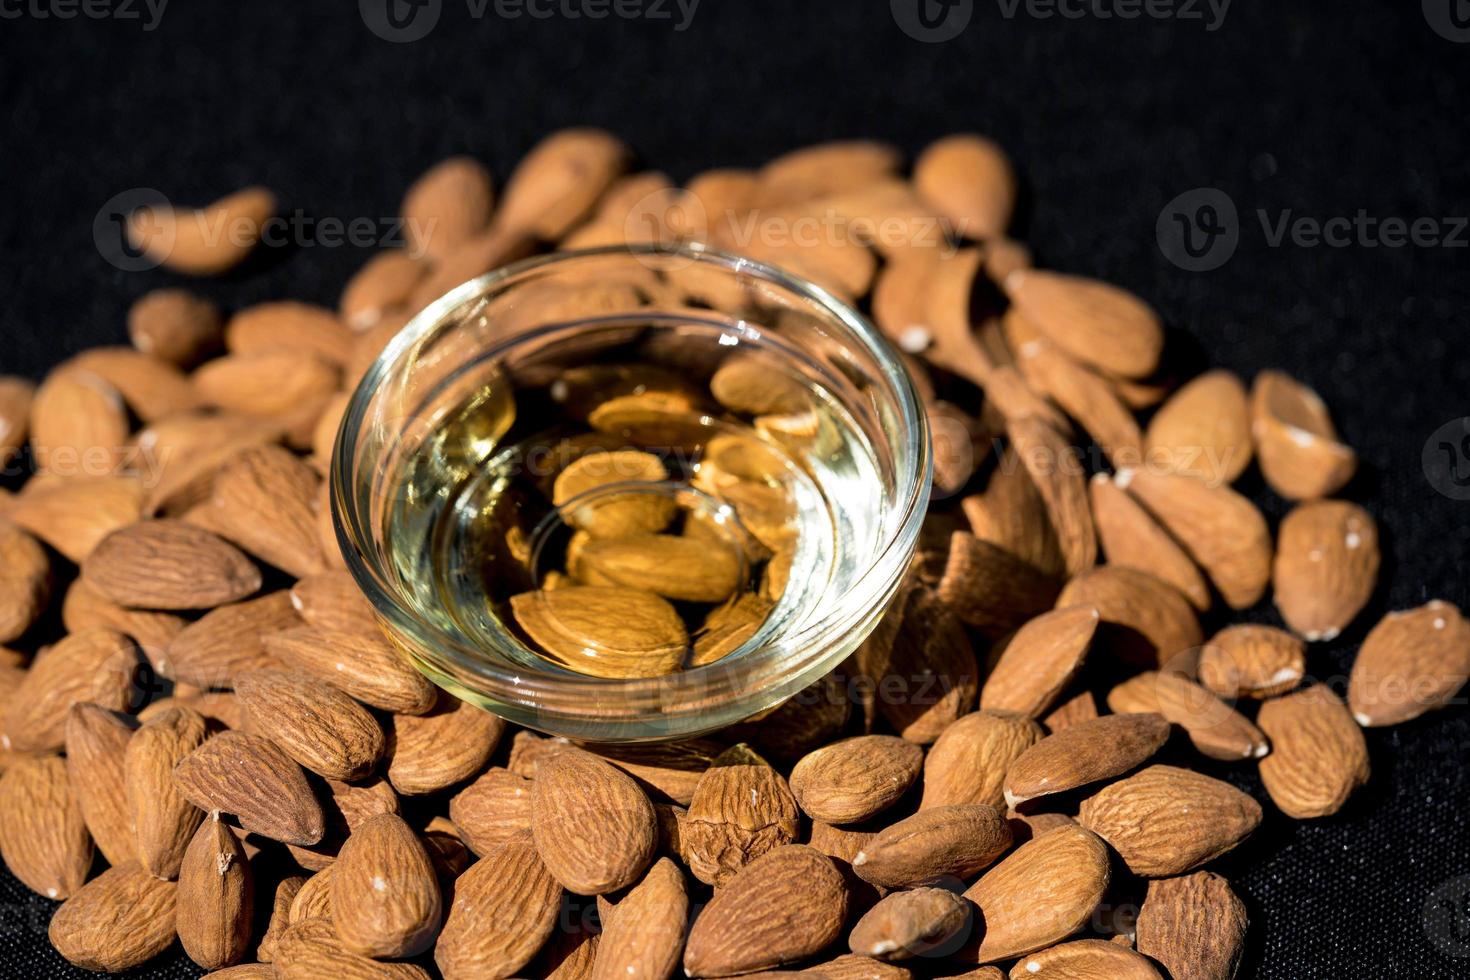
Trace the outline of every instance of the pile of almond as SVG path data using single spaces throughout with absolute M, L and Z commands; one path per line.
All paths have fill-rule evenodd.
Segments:
M 1010 163 L 990 141 L 957 135 L 927 148 L 906 179 L 894 149 L 861 141 L 801 149 L 756 171 L 714 170 L 677 189 L 661 173 L 628 173 L 629 151 L 605 132 L 555 133 L 523 160 L 497 201 L 486 169 L 462 157 L 433 168 L 403 204 L 413 248 L 376 255 L 346 287 L 338 310 L 283 299 L 231 313 L 180 289 L 148 293 L 127 314 L 132 345 L 91 350 L 59 366 L 39 385 L 0 379 L 0 455 L 35 472 L 0 508 L 0 738 L 0 853 L 13 875 L 57 906 L 49 938 L 66 961 L 92 970 L 128 970 L 179 945 L 195 964 L 229 978 L 721 977 L 748 974 L 826 977 L 1229 978 L 1238 970 L 1247 906 L 1209 865 L 1252 835 L 1268 805 L 1302 820 L 1335 814 L 1369 775 L 1363 728 L 1405 722 L 1452 700 L 1470 675 L 1470 625 L 1444 601 L 1390 614 L 1365 634 L 1345 693 L 1312 681 L 1311 647 L 1354 626 L 1381 569 L 1377 525 L 1360 506 L 1334 498 L 1355 467 L 1318 397 L 1288 375 L 1266 370 L 1248 387 L 1226 371 L 1171 384 L 1159 318 L 1142 300 L 1101 282 L 1032 269 L 1025 248 L 1005 237 L 1016 193 Z M 535 249 L 693 237 L 788 267 L 861 304 L 909 358 L 936 436 L 938 496 L 907 586 L 857 654 L 810 690 L 754 720 L 691 742 L 631 747 L 578 745 L 520 730 L 437 690 L 398 658 L 344 568 L 323 502 L 323 471 L 348 390 L 398 327 L 446 288 Z M 213 275 L 239 262 L 275 201 L 255 188 L 205 208 L 134 215 L 134 242 L 178 272 Z M 1271 489 L 1297 503 L 1276 529 L 1230 484 L 1255 460 Z M 1206 634 L 1222 609 L 1254 609 L 1269 590 L 1286 628 L 1242 621 Z M 1218 778 L 1228 766 L 1259 770 L 1267 801 Z M 56 606 L 66 635 L 46 629 Z

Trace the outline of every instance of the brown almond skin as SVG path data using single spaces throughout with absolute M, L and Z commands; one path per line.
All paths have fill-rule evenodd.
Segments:
M 1007 422 L 1006 431 L 1016 449 L 1017 456 L 1030 475 L 1039 493 L 1056 534 L 1067 574 L 1076 575 L 1092 567 L 1097 560 L 1097 544 L 1086 480 L 1078 466 L 1071 465 L 1073 448 L 1059 432 L 1035 415 Z
M 0 643 L 11 642 L 22 636 L 35 622 L 40 615 L 50 594 L 51 578 L 49 559 L 39 543 L 27 532 L 4 518 L 0 518 Z
M 341 943 L 330 920 L 318 916 L 294 922 L 284 930 L 272 966 L 277 980 L 319 980 L 324 977 L 340 977 L 355 980 L 429 980 L 430 975 L 427 970 L 415 964 L 396 962 L 380 962 L 347 950 Z
M 174 771 L 174 780 L 186 797 L 202 809 L 235 814 L 246 830 L 287 844 L 310 845 L 322 840 L 325 830 L 324 814 L 301 768 L 276 745 L 263 737 L 241 732 L 227 731 L 217 735 L 179 762 Z
M 742 744 L 722 755 L 700 779 L 681 827 L 681 840 L 691 872 L 704 883 L 722 886 L 745 865 L 773 849 L 796 841 L 799 827 L 799 808 L 782 776 Z
M 881 695 L 876 706 L 903 739 L 923 746 L 932 743 L 950 724 L 973 707 L 979 686 L 979 673 L 973 649 L 960 620 L 932 590 L 926 588 L 910 591 L 902 611 L 902 618 L 888 657 L 873 680 Z
M 1381 560 L 1377 525 L 1367 510 L 1346 501 L 1323 500 L 1301 503 L 1282 519 L 1273 569 L 1273 595 L 1278 609 L 1289 628 L 1310 642 L 1333 640 L 1350 625 L 1371 597 L 1377 585 Z
M 114 386 L 96 373 L 64 365 L 50 373 L 37 391 L 31 406 L 29 424 L 31 445 L 38 466 L 42 471 L 64 476 L 75 475 L 94 477 L 118 473 L 124 460 L 130 427 L 125 404 Z
M 928 808 L 889 826 L 863 842 L 851 861 L 854 872 L 865 881 L 886 888 L 908 888 L 953 879 L 969 879 L 995 861 L 1012 844 L 1012 832 L 1004 816 L 997 808 L 984 804 L 963 804 Z
M 1354 790 L 1366 783 L 1371 769 L 1365 737 L 1343 702 L 1330 689 L 1320 685 L 1263 703 L 1257 721 L 1272 741 L 1272 754 L 1259 763 L 1262 781 L 1275 804 L 1289 816 L 1300 819 L 1328 816 L 1340 810 Z
M 298 578 L 325 570 L 317 532 L 314 505 L 321 480 L 309 465 L 284 447 L 266 445 L 246 448 L 217 471 L 208 508 L 210 527 L 255 557 Z
M 1044 795 L 1063 792 L 1126 773 L 1147 760 L 1168 740 L 1172 727 L 1161 715 L 1140 713 L 1103 716 L 1094 720 L 1080 722 L 1043 739 L 1020 756 L 1008 769 L 1005 784 L 1005 799 L 1009 808 Z
M 1027 620 L 1053 607 L 1061 585 L 1055 576 L 1014 555 L 1002 547 L 963 531 L 954 531 L 944 561 L 944 568 L 935 593 L 962 621 L 992 636 L 999 636 L 1017 628 Z
M 983 240 L 1003 235 L 1009 225 L 1017 194 L 1016 176 L 1004 151 L 992 140 L 973 134 L 959 134 L 946 137 L 928 146 L 915 162 L 913 179 L 918 195 L 953 225 L 955 233 L 967 238 Z
M 1062 591 L 1057 601 L 1058 608 L 1076 605 L 1091 605 L 1097 609 L 1101 618 L 1095 644 L 1129 663 L 1146 667 L 1168 664 L 1177 655 L 1201 645 L 1203 635 L 1195 610 L 1178 591 L 1149 574 L 1123 566 L 1105 565 L 1087 571 L 1072 579 Z
M 1004 780 L 1011 763 L 1042 738 L 1042 731 L 1036 723 L 1019 715 L 981 711 L 964 716 L 948 728 L 935 743 L 925 761 L 921 809 L 956 804 L 980 803 L 1000 808 L 1004 803 Z
M 1139 674 L 1117 686 L 1108 694 L 1108 705 L 1116 713 L 1156 713 L 1185 729 L 1196 749 L 1210 758 L 1231 761 L 1264 757 L 1270 750 L 1270 743 L 1264 733 L 1244 716 L 1201 686 L 1178 674 L 1168 671 L 1150 671 Z
M 1233 849 L 1259 825 L 1263 813 L 1258 802 L 1228 784 L 1193 771 L 1156 764 L 1107 787 L 1083 802 L 1078 815 L 1079 824 L 1101 836 L 1119 853 L 1131 871 L 1144 877 L 1167 877 L 1182 874 Z
M 239 841 L 230 829 L 216 818 L 207 821 L 199 827 L 185 854 L 179 872 L 176 925 L 180 941 L 189 957 L 199 966 L 213 970 L 234 964 L 244 958 L 251 938 L 254 889 L 253 875 Z
M 490 769 L 450 800 L 450 817 L 458 828 L 466 844 L 477 854 L 483 856 L 491 849 L 531 829 L 532 781 L 516 773 L 499 767 Z
M 231 318 L 226 328 L 226 344 L 230 353 L 245 354 L 275 350 L 297 351 L 316 355 L 331 363 L 344 364 L 350 355 L 355 335 L 329 310 L 309 303 L 292 300 L 277 300 L 254 305 L 238 311 Z
M 1162 980 L 1160 973 L 1144 956 L 1118 943 L 1100 939 L 1082 939 L 1041 950 L 1025 957 L 1013 967 L 1009 975 L 1012 980 L 1023 980 L 1034 977 L 1038 980 L 1082 980 L 1093 977 L 1105 977 L 1109 980 Z
M 813 818 L 837 824 L 858 822 L 873 816 L 897 802 L 920 776 L 924 751 L 918 746 L 893 736 L 871 735 L 843 740 L 806 754 L 793 770 L 788 784 L 800 807 Z
M 166 674 L 176 680 L 206 688 L 233 687 L 237 675 L 243 671 L 280 665 L 280 661 L 266 651 L 263 637 L 303 625 L 288 592 L 278 591 L 253 599 L 216 608 L 182 629 L 167 647 Z
M 181 289 L 158 289 L 143 295 L 130 308 L 128 314 L 128 333 L 133 346 L 138 350 L 183 368 L 190 368 L 222 346 L 223 337 L 222 320 L 217 306 L 208 300 Z
M 427 715 L 394 715 L 391 729 L 387 775 L 396 790 L 406 795 L 419 795 L 437 792 L 463 782 L 482 772 L 499 743 L 505 728 L 503 720 L 476 706 L 447 695 L 442 695 L 438 706 Z
M 110 710 L 126 710 L 134 695 L 133 682 L 138 661 L 137 650 L 130 640 L 113 630 L 94 628 L 70 635 L 38 655 L 22 679 L 10 693 L 0 736 L 0 748 L 28 752 L 58 751 L 64 747 L 66 714 L 73 703 L 90 702 Z
M 453 900 L 433 956 L 445 980 L 471 980 L 512 977 L 539 951 L 556 928 L 563 890 L 544 865 L 528 832 L 493 848 L 456 881 Z
M 331 919 L 333 911 L 330 886 L 335 865 L 330 865 L 305 880 L 292 901 L 289 912 L 288 923 L 293 924 L 315 918 Z M 333 941 L 341 944 L 333 929 Z
M 273 960 L 281 934 L 289 924 L 291 906 L 307 880 L 304 876 L 293 876 L 282 879 L 277 885 L 272 900 L 272 910 L 265 931 L 257 947 L 257 958 L 263 963 L 269 963 Z
M 307 672 L 341 689 L 357 700 L 376 708 L 403 714 L 424 714 L 431 710 L 438 700 L 438 690 L 399 653 L 382 634 L 320 629 L 308 625 L 264 637 L 267 651 L 287 665 Z
M 494 217 L 495 227 L 504 232 L 530 233 L 545 241 L 557 241 L 590 212 L 601 194 L 626 167 L 630 151 L 616 137 L 598 129 L 576 128 L 558 131 L 546 137 L 524 156 L 506 184 L 501 203 Z
M 1367 728 L 1401 723 L 1442 707 L 1458 693 L 1470 677 L 1470 627 L 1457 607 L 1442 600 L 1434 600 L 1417 608 L 1389 613 L 1373 628 L 1363 642 L 1350 674 L 1347 700 L 1356 721 Z
M 348 780 L 360 779 L 371 772 L 385 752 L 385 734 L 373 715 L 340 690 L 307 674 L 283 669 L 269 668 L 244 672 L 236 677 L 236 690 L 250 730 L 269 738 L 306 769 L 331 779 Z
M 261 586 L 261 573 L 238 549 L 207 531 L 176 520 L 143 521 L 107 536 L 82 563 L 82 577 L 105 597 L 124 606 L 171 610 L 209 609 L 253 595 Z
M 685 948 L 684 969 L 689 977 L 723 977 L 777 967 L 813 955 L 830 945 L 841 932 L 848 905 L 847 887 L 829 858 L 803 845 L 786 845 L 764 854 L 737 872 L 704 908 L 694 922 Z
M 1085 659 L 1101 617 L 1098 609 L 1088 604 L 1057 609 L 1031 620 L 1010 639 L 988 676 L 980 694 L 980 708 L 988 710 L 1011 712 L 1035 719 L 1046 713 L 1080 668 Z
M 1277 628 L 1255 624 L 1239 624 L 1222 630 L 1210 639 L 1201 650 L 1197 666 L 1198 679 L 1202 686 L 1224 699 L 1247 697 L 1262 699 L 1273 697 L 1295 688 L 1305 675 L 1305 644 L 1295 636 Z
M 6 509 L 7 518 L 24 527 L 74 563 L 81 564 L 101 540 L 113 532 L 134 523 L 143 515 L 144 491 L 137 481 L 127 477 L 99 477 L 83 481 L 68 481 L 44 488 L 31 489 L 10 501 Z
M 1094 280 L 1038 270 L 1019 270 L 1008 276 L 1002 285 L 1012 302 L 1051 340 L 1071 356 L 1102 371 L 1127 378 L 1143 378 L 1155 372 L 1163 345 L 1163 330 L 1157 314 L 1140 299 L 1116 287 Z
M 1315 392 L 1282 371 L 1266 370 L 1257 375 L 1251 391 L 1252 430 L 1260 469 L 1268 484 L 1280 495 L 1290 501 L 1326 497 L 1336 493 L 1350 480 L 1357 467 L 1357 458 L 1352 449 L 1340 441 L 1325 406 Z
M 629 886 L 641 876 L 653 858 L 657 843 L 657 823 L 651 802 L 630 776 L 591 754 L 569 747 L 542 764 L 532 787 L 532 829 L 537 848 L 550 873 L 568 890 L 581 895 L 601 895 Z
M 212 276 L 222 274 L 242 262 L 258 242 L 262 227 L 277 210 L 277 201 L 270 191 L 262 187 L 246 187 L 199 209 L 167 207 L 149 207 L 140 209 L 130 216 L 127 231 L 133 245 L 155 261 L 177 272 L 195 276 Z
M 442 913 L 440 889 L 432 861 L 420 840 L 400 817 L 384 813 L 358 825 L 343 846 L 333 870 L 330 884 L 334 924 L 346 949 L 375 958 L 407 958 L 422 952 L 432 943 L 440 925 Z
M 26 379 L 13 376 L 0 376 L 0 463 L 7 462 L 25 446 L 28 432 L 30 412 L 36 389 L 34 383 Z
M 1248 920 L 1247 909 L 1225 879 L 1213 873 L 1200 871 L 1186 876 L 1151 880 L 1136 923 L 1136 949 L 1165 967 L 1171 976 L 1180 980 L 1231 980 L 1236 976 L 1244 949 Z
M 674 861 L 666 857 L 654 863 L 642 880 L 614 902 L 599 901 L 599 908 L 608 907 L 602 917 L 603 929 L 591 975 L 592 980 L 620 980 L 627 977 L 669 977 L 673 975 L 683 950 L 689 911 L 687 891 L 683 873 Z
M 689 739 L 675 742 L 640 744 L 594 744 L 586 746 L 587 750 L 600 756 L 631 775 L 655 801 L 665 798 L 684 807 L 690 803 L 701 776 L 726 748 L 719 742 L 707 739 Z M 817 709 L 812 705 L 805 714 L 817 713 Z
M 66 763 L 69 783 L 93 840 L 110 864 L 117 865 L 136 859 L 136 847 L 126 789 L 124 763 L 127 746 L 138 725 L 134 719 L 89 703 L 72 705 L 68 713 L 66 728 Z
M 62 619 L 67 631 L 77 633 L 96 628 L 110 629 L 131 637 L 157 672 L 164 673 L 158 665 L 168 663 L 167 648 L 186 626 L 185 620 L 175 615 L 144 610 L 127 609 L 106 599 L 78 578 L 71 583 L 63 600 Z
M 160 878 L 173 879 L 177 877 L 185 852 L 206 814 L 189 800 L 174 782 L 173 772 L 175 765 L 203 744 L 207 734 L 206 720 L 197 711 L 184 707 L 174 707 L 146 722 L 130 739 L 125 753 L 124 775 L 135 840 L 135 850 L 144 869 Z
M 1233 483 L 1252 460 L 1249 405 L 1244 385 L 1237 376 L 1227 370 L 1214 370 L 1194 378 L 1169 397 L 1151 419 L 1147 429 L 1145 446 L 1151 462 L 1215 485 Z
M 971 905 L 953 892 L 938 888 L 918 888 L 892 894 L 882 899 L 857 922 L 849 935 L 849 945 L 854 953 L 882 960 L 902 961 L 942 946 L 960 934 L 970 922 Z
M 914 973 L 903 966 L 884 962 L 869 957 L 848 953 L 815 964 L 800 971 L 788 972 L 776 971 L 747 975 L 752 977 L 771 976 L 792 976 L 831 980 L 912 980 Z M 996 971 L 993 978 L 989 973 L 974 973 L 979 980 L 1003 980 L 1003 976 Z M 968 978 L 973 975 L 968 973 L 963 976 Z
M 47 935 L 58 952 L 71 964 L 92 971 L 119 972 L 142 964 L 164 952 L 175 940 L 175 883 L 155 878 L 135 863 L 113 866 L 86 885 L 55 911 Z
M 494 200 L 493 182 L 489 173 L 482 164 L 468 156 L 454 156 L 439 162 L 419 177 L 409 189 L 400 209 L 405 225 L 409 254 L 416 257 L 424 255 L 435 257 L 446 255 L 490 224 Z
M 1058 828 L 1031 840 L 994 867 L 966 891 L 964 896 L 978 906 L 985 925 L 978 948 L 958 954 L 979 963 L 1011 959 L 1056 943 L 1079 929 L 1096 910 L 1110 882 L 1109 854 L 1102 840 L 1090 831 L 1075 825 Z
M 334 631 L 357 631 L 376 633 L 378 628 L 372 606 L 348 571 L 329 571 L 301 579 L 291 589 L 292 602 L 301 619 L 311 626 Z
M 1178 590 L 1197 611 L 1206 612 L 1212 604 L 1212 595 L 1204 574 L 1182 547 L 1143 507 L 1137 500 L 1124 490 L 1108 474 L 1094 474 L 1088 486 L 1101 548 L 1108 564 L 1132 568 L 1150 574 Z
M 52 900 L 68 899 L 82 887 L 93 859 L 93 846 L 75 795 L 70 786 L 65 763 L 56 756 L 29 756 L 14 760 L 0 780 L 0 854 L 13 875 L 33 891 Z

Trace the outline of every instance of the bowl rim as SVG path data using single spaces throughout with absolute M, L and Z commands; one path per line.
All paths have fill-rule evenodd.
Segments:
M 777 267 L 694 243 L 678 244 L 618 245 L 551 253 L 508 264 L 460 284 L 419 311 L 380 352 L 351 393 L 332 452 L 329 482 L 333 526 L 348 570 L 389 630 L 407 634 L 420 649 L 406 651 L 414 662 L 440 684 L 526 726 L 547 731 L 594 730 L 601 737 L 616 741 L 619 729 L 642 716 L 641 711 L 586 711 L 586 706 L 605 706 L 608 700 L 643 703 L 665 723 L 682 718 L 686 720 L 778 690 L 772 704 L 800 690 L 837 664 L 854 647 L 811 642 L 834 629 L 870 631 L 906 574 L 931 494 L 933 464 L 927 419 L 920 397 L 895 349 L 861 312 L 819 285 Z M 647 258 L 665 262 L 683 260 L 762 280 L 818 307 L 850 333 L 870 357 L 896 404 L 898 435 L 908 441 L 913 466 L 894 461 L 895 499 L 892 530 L 881 538 L 866 567 L 844 595 L 868 597 L 859 616 L 845 603 L 791 635 L 816 651 L 804 662 L 790 663 L 791 652 L 773 644 L 744 656 L 652 678 L 601 678 L 588 675 L 534 675 L 494 663 L 425 620 L 381 580 L 379 564 L 360 543 L 376 540 L 355 503 L 354 456 L 373 395 L 410 350 L 465 305 L 502 283 L 549 266 L 572 264 L 601 257 Z M 440 658 L 476 680 L 470 687 L 434 666 Z M 686 725 L 665 735 L 637 737 L 676 737 L 720 727 L 726 720 L 703 727 Z M 537 330 L 512 337 L 507 343 L 522 342 Z M 888 580 L 874 579 L 882 571 Z

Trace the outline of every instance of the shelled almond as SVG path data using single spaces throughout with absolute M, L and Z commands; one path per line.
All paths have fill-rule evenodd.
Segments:
M 1244 902 L 1208 866 L 1251 836 L 1263 819 L 1252 771 L 1277 809 L 1299 820 L 1338 813 L 1369 777 L 1367 728 L 1409 721 L 1454 700 L 1470 676 L 1470 625 L 1447 601 L 1389 614 L 1367 633 L 1343 698 L 1317 682 L 1308 643 L 1331 643 L 1371 606 L 1381 571 L 1377 521 L 1339 493 L 1357 464 L 1317 395 L 1285 374 L 1206 372 L 1175 391 L 1161 318 L 1139 297 L 1093 278 L 1040 270 L 1008 232 L 1017 178 L 1000 148 L 973 134 L 942 139 L 918 157 L 911 180 L 895 147 L 859 140 L 801 149 L 754 171 L 709 171 L 680 188 L 661 173 L 626 173 L 631 151 L 611 134 L 582 128 L 555 134 L 530 151 L 499 196 L 482 164 L 455 156 L 420 177 L 402 203 L 411 249 L 372 256 L 333 309 L 282 298 L 222 314 L 210 301 L 173 289 L 146 294 L 127 315 L 131 346 L 83 353 L 39 383 L 0 377 L 0 461 L 28 455 L 35 475 L 0 501 L 0 856 L 23 885 L 56 902 L 48 938 L 67 961 L 89 970 L 131 970 L 173 946 L 221 977 L 720 977 L 768 971 L 832 977 L 1234 977 L 1248 929 Z M 908 581 L 855 655 L 793 699 L 739 725 L 682 743 L 602 746 L 536 736 L 433 687 L 383 634 L 343 560 L 322 502 L 332 440 L 354 381 L 411 315 L 456 283 L 542 248 L 641 240 L 679 234 L 785 264 L 862 305 L 906 356 L 935 428 L 940 483 Z M 760 452 L 772 440 L 808 437 L 803 390 L 756 360 L 731 358 L 706 384 L 597 365 L 562 376 L 560 406 L 583 427 L 575 454 L 543 480 L 548 507 L 616 482 L 620 491 L 570 512 L 565 563 L 507 603 L 518 626 L 549 655 L 578 664 L 590 639 L 604 648 L 604 679 L 702 669 L 753 636 L 792 578 L 793 507 Z M 177 272 L 214 275 L 242 261 L 276 204 L 268 190 L 247 189 L 200 211 L 155 208 L 132 218 L 133 241 Z M 664 461 L 608 437 L 633 422 L 682 438 L 681 418 L 708 409 L 736 413 L 754 435 L 705 441 L 697 489 L 732 505 L 745 528 L 736 545 L 637 483 L 667 479 Z M 937 237 L 845 237 L 808 246 L 736 240 L 735 223 L 837 214 L 845 227 L 934 224 Z M 1277 529 L 1234 484 L 1252 463 L 1293 506 Z M 558 310 L 615 309 L 632 285 L 591 283 Z M 1252 608 L 1269 593 L 1287 628 L 1206 614 Z M 1195 751 L 1236 769 L 1229 782 L 1187 767 Z M 1111 912 L 1143 891 L 1136 933 Z M 199 231 L 226 220 L 241 234 L 212 243 Z

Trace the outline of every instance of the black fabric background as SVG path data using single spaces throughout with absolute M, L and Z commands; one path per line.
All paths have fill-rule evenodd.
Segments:
M 608 126 L 677 180 L 714 165 L 754 165 L 785 149 L 831 137 L 890 139 L 911 152 L 956 129 L 990 133 L 1010 150 L 1026 183 L 1019 233 L 1047 266 L 1111 279 L 1149 299 L 1209 361 L 1245 374 L 1281 364 L 1322 392 L 1365 466 L 1351 490 L 1384 524 L 1386 584 L 1363 620 L 1437 596 L 1470 607 L 1464 576 L 1470 505 L 1436 491 L 1450 474 L 1420 462 L 1431 433 L 1470 412 L 1470 359 L 1465 355 L 1470 253 L 1463 247 L 1271 246 L 1256 216 L 1448 218 L 1470 212 L 1469 138 L 1470 48 L 1437 35 L 1418 3 L 1236 2 L 1217 31 L 1196 20 L 1007 17 L 999 0 L 981 0 L 958 39 L 924 44 L 902 33 L 885 1 L 773 3 L 703 0 L 683 33 L 667 21 L 471 18 L 463 0 L 446 0 L 438 28 L 418 43 L 390 44 L 373 35 L 350 1 L 252 0 L 248 3 L 170 3 L 155 31 L 122 19 L 0 17 L 0 180 L 0 371 L 33 375 L 84 347 L 123 340 L 127 303 L 174 278 L 165 272 L 125 273 L 105 263 L 93 241 L 93 217 L 113 194 L 153 186 L 180 202 L 201 203 L 249 182 L 272 186 L 291 209 L 319 218 L 392 217 L 410 179 L 452 152 L 475 153 L 501 176 L 542 133 L 571 123 Z M 1469 924 L 1470 836 L 1466 829 L 1470 713 L 1461 705 L 1396 729 L 1369 732 L 1375 777 L 1341 816 L 1301 825 L 1272 814 L 1255 840 L 1223 866 L 1252 909 L 1252 948 L 1245 974 L 1276 979 L 1470 976 Z M 269 250 L 232 278 L 195 285 L 230 308 L 281 296 L 331 303 L 365 251 L 319 246 Z M 1219 187 L 1238 206 L 1240 249 L 1215 272 L 1184 272 L 1161 254 L 1154 226 L 1166 201 L 1195 187 Z M 44 941 L 50 904 L 0 879 L 0 977 L 75 976 Z M 1313 672 L 1341 680 L 1366 627 L 1312 652 Z M 1425 911 L 1442 899 L 1460 903 L 1458 947 Z M 193 977 L 199 973 L 176 951 L 145 977 Z M 1251 475 L 1244 484 L 1274 518 L 1285 508 Z M 1255 774 L 1244 766 L 1227 777 L 1260 794 Z

